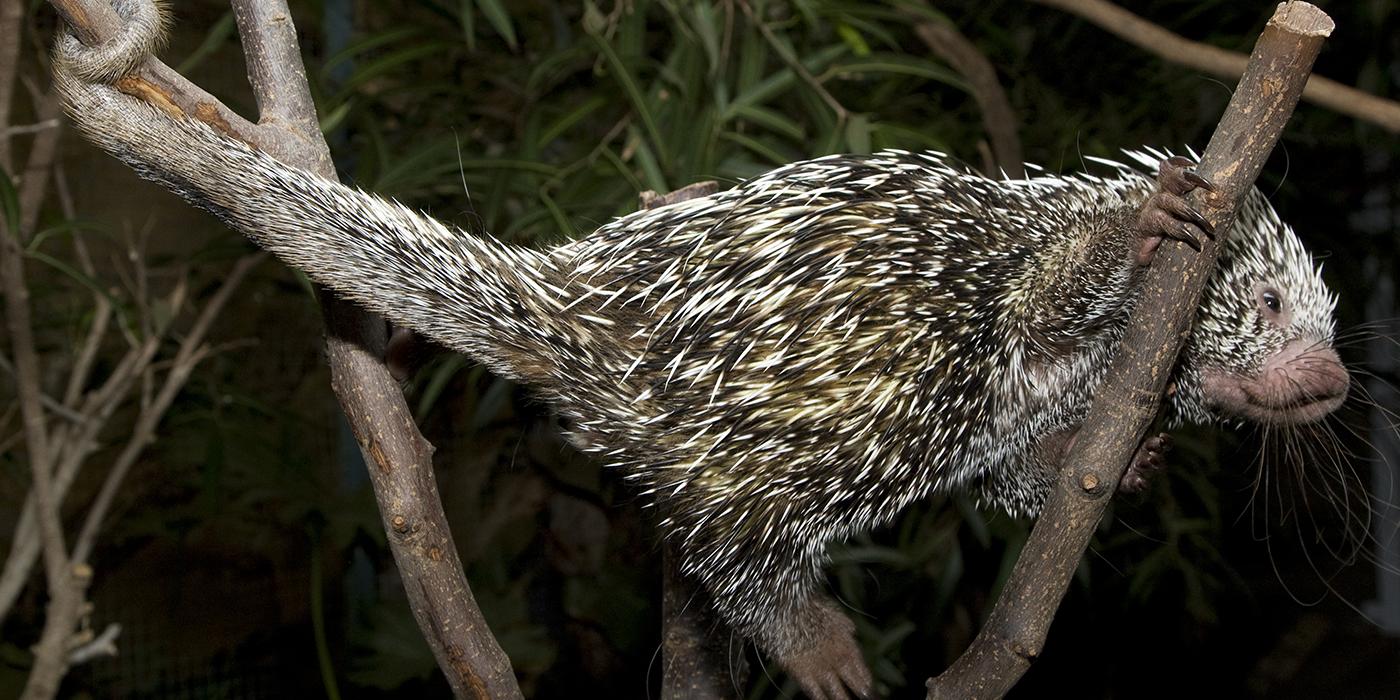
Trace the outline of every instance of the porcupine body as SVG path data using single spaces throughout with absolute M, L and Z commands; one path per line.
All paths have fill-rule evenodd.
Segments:
M 1045 438 L 1070 432 L 1081 422 L 1134 303 L 1142 233 L 1133 223 L 1154 182 L 1123 167 L 1113 177 L 1044 177 L 1019 181 L 988 180 L 937 155 L 890 151 L 870 156 L 833 156 L 784 166 L 725 192 L 625 216 L 580 240 L 543 252 L 514 247 L 452 229 L 409 209 L 284 165 L 195 121 L 170 117 L 101 83 L 115 74 L 64 70 L 82 50 L 71 37 L 59 43 L 58 80 L 75 121 L 91 140 L 246 234 L 317 282 L 529 386 L 567 418 L 574 443 L 627 476 L 656 507 L 663 531 L 678 553 L 682 571 L 702 582 L 726 622 L 780 657 L 806 646 L 824 607 L 815 592 L 827 543 L 887 522 L 911 503 L 938 492 L 969 488 L 989 505 L 1033 516 L 1051 485 Z M 1294 336 L 1331 340 L 1331 300 L 1297 239 L 1255 192 L 1238 218 L 1187 345 L 1168 410 L 1177 419 L 1210 420 L 1201 368 L 1255 369 Z M 1261 279 L 1288 291 L 1293 302 L 1293 336 L 1269 333 L 1252 314 L 1253 286 Z

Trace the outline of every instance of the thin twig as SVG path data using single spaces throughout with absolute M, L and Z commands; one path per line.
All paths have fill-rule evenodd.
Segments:
M 87 417 L 72 409 L 45 393 L 41 392 L 40 399 L 44 407 L 52 411 L 67 420 L 76 423 L 86 422 Z M 15 368 L 5 356 L 0 355 L 0 369 L 11 375 L 15 375 Z
M 17 233 L 22 241 L 27 242 L 32 237 L 47 194 L 49 176 L 56 154 L 61 128 L 38 132 L 31 142 L 30 149 L 24 171 L 20 177 L 18 199 L 20 211 L 20 229 Z M 62 111 L 57 92 L 49 91 L 38 102 L 35 108 L 39 120 L 57 119 Z
M 1241 76 L 1249 60 L 1246 55 L 1187 39 L 1144 19 L 1105 0 L 1031 0 L 1078 16 L 1121 38 L 1165 60 L 1223 78 L 1236 79 Z M 1304 100 L 1377 125 L 1391 132 L 1400 132 L 1400 102 L 1373 95 L 1325 77 L 1311 75 L 1303 94 Z
M 204 340 L 214 322 L 220 315 L 235 291 L 251 270 L 267 258 L 267 254 L 259 252 L 241 258 L 228 273 L 219 288 L 209 300 L 189 331 L 182 340 L 172 365 L 158 393 L 142 408 L 127 444 L 109 470 L 102 486 L 89 509 L 73 551 L 73 561 L 83 563 L 87 562 L 106 514 L 129 469 L 144 448 L 154 437 L 158 424 L 195 367 L 208 355 L 209 348 Z
M 46 130 L 58 128 L 62 123 L 58 118 L 53 118 L 30 124 L 11 126 L 0 130 L 0 140 L 6 140 L 15 136 L 31 134 Z
M 746 0 L 738 0 L 739 6 L 750 20 L 759 30 L 771 47 L 777 52 L 779 56 L 800 79 L 811 87 L 835 114 L 838 126 L 846 123 L 850 113 L 824 86 L 816 77 L 812 75 L 795 55 L 784 45 L 767 25 L 757 15 Z
M 114 657 L 119 653 L 115 642 L 122 630 L 121 625 L 114 623 L 107 626 L 102 633 L 92 639 L 69 652 L 67 661 L 69 666 L 76 666 L 100 658 Z

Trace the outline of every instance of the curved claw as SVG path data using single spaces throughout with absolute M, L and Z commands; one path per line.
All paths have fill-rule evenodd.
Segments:
M 1173 156 L 1160 161 L 1156 189 L 1138 210 L 1136 226 L 1142 237 L 1136 258 L 1139 265 L 1150 264 L 1162 239 L 1170 239 L 1183 242 L 1197 252 L 1203 252 L 1202 238 L 1216 238 L 1215 226 L 1188 202 L 1184 196 L 1197 189 L 1215 191 L 1215 185 L 1191 169 L 1192 161 L 1184 156 Z
M 1207 220 L 1204 216 L 1194 209 L 1188 209 L 1188 216 L 1193 224 L 1203 231 L 1205 235 L 1215 238 L 1215 228 L 1213 224 Z
M 1201 252 L 1203 248 L 1199 237 L 1193 231 L 1193 224 L 1183 222 L 1175 232 L 1168 230 L 1167 235 L 1175 240 L 1185 243 L 1197 252 Z
M 1179 195 L 1184 195 L 1197 188 L 1213 192 L 1217 189 L 1213 183 L 1198 173 L 1193 169 L 1194 163 L 1189 159 L 1183 156 L 1173 156 L 1162 161 L 1158 169 L 1158 181 L 1166 191 Z
M 1189 183 L 1195 187 L 1211 192 L 1217 191 L 1216 186 L 1210 181 L 1193 170 L 1189 169 L 1182 172 L 1182 177 Z
M 1215 238 L 1215 227 L 1198 211 L 1193 207 L 1181 196 L 1162 195 L 1158 197 L 1156 204 L 1178 219 L 1183 219 L 1199 228 L 1206 236 Z

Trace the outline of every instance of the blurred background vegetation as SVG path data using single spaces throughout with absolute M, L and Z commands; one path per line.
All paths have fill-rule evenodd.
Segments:
M 534 246 L 579 236 L 637 207 L 637 194 L 712 179 L 728 184 L 794 160 L 835 152 L 866 153 L 883 148 L 939 149 L 982 168 L 987 144 L 980 113 L 962 78 L 914 35 L 910 11 L 957 26 L 994 64 L 1016 115 L 1026 159 L 1059 173 L 1086 169 L 1085 156 L 1113 157 L 1124 146 L 1203 147 L 1229 96 L 1230 84 L 1166 63 L 1064 13 L 1028 2 L 657 1 L 451 0 L 311 0 L 291 3 L 331 148 L 346 179 L 479 233 Z M 77 697 L 447 696 L 402 597 L 358 456 L 327 386 L 316 307 L 304 279 L 269 261 L 242 288 L 212 333 L 221 343 L 251 341 L 206 360 L 180 394 L 124 487 L 95 559 L 94 624 L 122 623 L 121 656 L 75 669 L 62 694 Z M 1372 697 L 1400 690 L 1400 646 L 1354 611 L 1373 595 L 1371 565 L 1332 554 L 1348 523 L 1296 486 L 1249 431 L 1184 431 L 1168 475 L 1144 498 L 1115 504 L 1052 629 L 1047 651 L 1015 693 L 1021 698 L 1071 689 L 1077 697 L 1255 696 Z M 443 497 L 477 598 L 530 697 L 654 697 L 658 686 L 659 556 L 643 510 L 617 478 L 565 447 L 550 414 L 524 391 L 455 356 L 439 356 L 407 383 L 411 406 L 435 446 Z M 852 613 L 879 684 L 888 696 L 922 697 L 922 680 L 956 657 L 972 637 L 1023 541 L 1028 525 L 943 499 L 911 510 L 895 526 L 835 547 L 830 584 Z M 1303 103 L 1259 184 L 1320 257 L 1341 300 L 1340 328 L 1362 325 L 1376 281 L 1396 267 L 1400 142 L 1394 133 Z M 52 205 L 41 213 L 51 235 L 30 248 L 59 262 L 69 256 L 68 236 L 86 236 L 98 265 L 94 280 L 68 266 L 30 264 L 45 346 L 59 352 L 84 334 L 89 287 L 117 284 L 119 262 L 138 237 L 155 269 L 193 268 L 193 295 L 206 294 L 249 243 L 69 135 L 62 148 L 79 222 Z M 1387 0 L 1320 3 L 1339 24 L 1316 70 L 1375 94 L 1400 98 L 1400 6 Z M 231 16 L 214 0 L 178 2 L 168 62 L 245 114 L 254 114 Z M 1275 3 L 1159 0 L 1132 4 L 1133 11 L 1187 37 L 1246 53 Z M 0 628 L 0 697 L 22 684 L 44 606 L 38 575 Z M 0 529 L 6 534 L 28 485 L 16 418 L 0 410 Z M 1340 418 L 1358 431 L 1349 483 L 1327 463 L 1303 465 L 1336 489 L 1367 487 L 1365 415 L 1358 407 Z M 31 2 L 25 52 L 30 80 L 45 82 L 35 46 L 47 43 L 55 20 L 43 3 Z M 771 698 L 793 690 L 757 666 L 747 696 Z M 78 500 L 94 491 L 101 474 L 79 476 Z M 14 390 L 9 375 L 0 374 L 0 409 Z M 1362 366 L 1367 348 L 1353 344 L 1344 359 Z M 131 427 L 116 416 L 111 443 Z

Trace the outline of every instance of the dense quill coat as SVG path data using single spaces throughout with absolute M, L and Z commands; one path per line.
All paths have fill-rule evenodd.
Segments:
M 1122 166 L 1112 176 L 996 181 L 978 176 L 932 153 L 835 156 L 784 166 L 726 192 L 624 217 L 580 240 L 545 251 L 521 249 L 452 229 L 407 208 L 291 168 L 195 122 L 171 118 L 130 97 L 64 69 L 64 55 L 81 53 L 71 38 L 59 47 L 59 82 L 75 121 L 94 142 L 213 213 L 325 286 L 533 388 L 570 420 L 573 442 L 632 479 L 652 504 L 685 572 L 703 582 L 727 623 L 779 655 L 805 644 L 826 544 L 887 521 L 909 504 L 936 492 L 969 488 L 987 503 L 1021 515 L 1034 514 L 1049 488 L 1050 467 L 1037 453 L 1043 437 L 1073 429 L 1081 420 L 1134 301 L 1141 237 L 1132 220 L 1154 183 Z M 1170 408 L 1178 417 L 1209 419 L 1214 415 L 1201 390 L 1200 370 L 1246 366 L 1301 335 L 1330 341 L 1332 300 L 1296 238 L 1257 194 L 1251 196 L 1225 252 L 1178 374 L 1179 390 Z M 1261 280 L 1289 291 L 1301 320 L 1291 335 L 1263 328 L 1253 309 L 1254 288 Z

